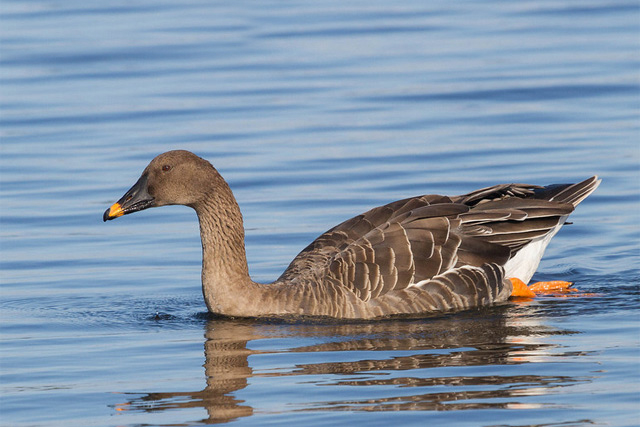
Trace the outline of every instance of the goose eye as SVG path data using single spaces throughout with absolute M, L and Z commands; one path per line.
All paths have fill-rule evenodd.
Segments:
M 162 171 L 165 172 L 169 171 L 171 168 L 171 166 L 169 165 L 163 165 L 162 167 Z

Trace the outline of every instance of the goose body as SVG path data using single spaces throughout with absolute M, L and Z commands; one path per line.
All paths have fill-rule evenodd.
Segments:
M 282 275 L 272 284 L 257 284 L 249 277 L 244 244 L 244 231 L 241 213 L 229 186 L 210 163 L 190 152 L 179 150 L 161 154 L 151 161 L 134 186 L 103 215 L 105 221 L 150 207 L 177 204 L 193 207 L 198 215 L 203 251 L 202 285 L 205 302 L 210 312 L 223 315 L 245 317 L 268 316 L 326 316 L 336 318 L 365 319 L 396 315 L 415 315 L 472 308 L 504 302 L 510 297 L 513 287 L 509 279 L 516 277 L 527 283 L 536 270 L 547 245 L 577 205 L 596 189 L 600 182 L 595 176 L 576 184 L 541 186 L 522 184 L 502 184 L 458 196 L 424 195 L 397 201 L 375 208 L 342 223 L 322 234 L 294 258 Z

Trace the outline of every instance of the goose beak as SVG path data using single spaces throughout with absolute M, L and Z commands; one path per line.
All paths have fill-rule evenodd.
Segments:
M 144 173 L 139 179 L 125 194 L 122 198 L 115 203 L 103 213 L 103 221 L 108 221 L 127 214 L 143 210 L 155 206 L 155 201 L 153 197 L 148 194 L 147 185 L 148 176 Z

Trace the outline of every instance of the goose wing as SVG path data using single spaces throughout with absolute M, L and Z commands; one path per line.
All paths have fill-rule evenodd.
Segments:
M 371 264 L 369 267 L 383 275 L 394 270 L 404 282 L 412 268 L 414 254 L 427 256 L 436 250 L 434 232 L 439 238 L 438 242 L 444 243 L 449 233 L 446 216 L 454 217 L 461 212 L 467 212 L 469 208 L 461 204 L 456 204 L 448 197 L 436 195 L 425 195 L 396 201 L 373 209 L 346 221 L 327 231 L 320 236 L 295 257 L 278 281 L 312 280 L 317 282 L 328 275 L 335 276 L 342 265 L 353 264 L 353 269 L 358 269 L 358 273 L 364 272 L 364 265 Z M 409 216 L 413 220 L 421 217 L 425 219 L 432 218 L 432 231 L 419 234 L 417 224 L 410 228 L 410 237 L 405 230 L 406 220 Z M 414 241 L 414 250 L 410 247 Z

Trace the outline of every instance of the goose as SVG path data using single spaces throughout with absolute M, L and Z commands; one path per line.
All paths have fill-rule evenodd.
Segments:
M 322 234 L 298 254 L 278 279 L 270 284 L 256 283 L 250 278 L 245 251 L 243 219 L 237 202 L 228 184 L 208 161 L 188 151 L 176 150 L 160 154 L 151 161 L 135 184 L 120 199 L 104 212 L 104 221 L 149 208 L 170 205 L 185 205 L 194 209 L 199 221 L 202 249 L 202 289 L 207 309 L 214 314 L 233 317 L 269 317 L 306 316 L 345 319 L 370 319 L 401 315 L 424 316 L 435 313 L 457 311 L 503 303 L 513 296 L 532 296 L 525 284 L 530 281 L 551 238 L 557 233 L 576 206 L 596 189 L 601 182 L 596 175 L 579 183 L 542 186 L 525 184 L 501 184 L 457 196 L 423 195 L 400 200 L 375 208 L 345 221 Z

